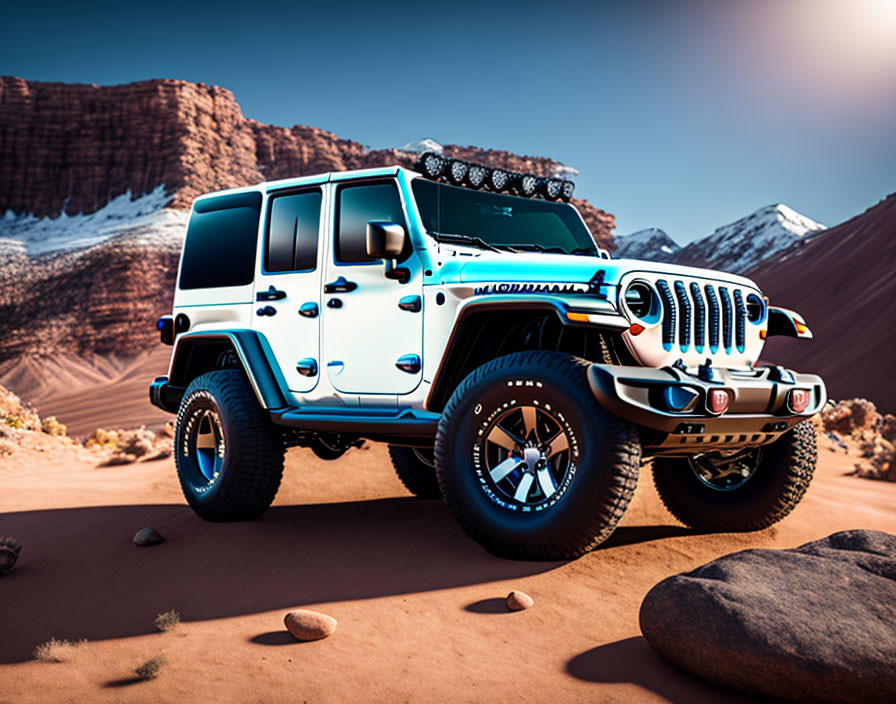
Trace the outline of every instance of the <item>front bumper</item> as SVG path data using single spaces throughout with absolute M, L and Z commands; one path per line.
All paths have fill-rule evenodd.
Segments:
M 767 444 L 777 439 L 795 425 L 819 412 L 827 400 L 825 384 L 819 376 L 797 373 L 775 366 L 738 370 L 715 368 L 699 373 L 697 368 L 667 367 L 663 369 L 595 364 L 589 368 L 588 377 L 592 391 L 600 404 L 623 419 L 640 426 L 642 447 L 646 455 L 691 454 L 713 449 L 730 449 Z M 669 389 L 686 389 L 685 394 L 697 395 L 687 411 L 672 411 L 667 401 Z M 728 392 L 730 400 L 727 410 L 720 414 L 711 413 L 708 400 L 711 390 L 721 388 Z M 788 405 L 790 390 L 805 389 L 809 395 L 808 407 L 800 413 L 793 412 Z

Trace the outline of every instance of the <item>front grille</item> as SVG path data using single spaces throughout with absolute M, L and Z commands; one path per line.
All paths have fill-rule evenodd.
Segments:
M 717 353 L 721 347 L 728 355 L 735 350 L 740 353 L 744 352 L 746 345 L 746 328 L 747 312 L 744 292 L 732 286 L 707 284 L 703 286 L 693 281 L 659 279 L 655 282 L 662 306 L 662 342 L 665 349 L 670 350 L 677 344 L 683 353 L 693 348 L 700 354 L 708 344 L 711 355 Z

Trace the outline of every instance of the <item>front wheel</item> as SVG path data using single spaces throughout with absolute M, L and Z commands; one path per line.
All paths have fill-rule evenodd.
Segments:
M 684 524 L 700 531 L 711 532 L 743 532 L 763 529 L 781 520 L 790 513 L 803 497 L 815 471 L 817 454 L 815 429 L 811 422 L 804 421 L 770 445 L 747 449 L 725 455 L 718 453 L 708 453 L 692 458 L 658 458 L 654 461 L 653 472 L 655 484 L 661 499 L 669 511 Z
M 526 559 L 563 559 L 577 557 L 595 547 L 612 533 L 631 499 L 637 480 L 641 447 L 634 427 L 602 408 L 595 400 L 587 380 L 588 361 L 556 352 L 526 351 L 498 358 L 473 371 L 455 390 L 440 419 L 435 446 L 437 477 L 447 505 L 462 528 L 475 540 L 496 555 Z
M 254 393 L 241 370 L 221 370 L 203 374 L 191 382 L 183 396 L 175 426 L 175 461 L 182 490 L 189 504 L 201 518 L 212 521 L 247 520 L 257 518 L 270 506 L 278 490 L 282 475 L 284 459 L 284 447 L 281 437 L 260 406 Z

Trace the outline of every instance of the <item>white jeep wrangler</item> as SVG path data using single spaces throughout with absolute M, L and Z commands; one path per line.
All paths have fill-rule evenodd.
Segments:
M 363 438 L 387 443 L 396 471 L 409 490 L 419 497 L 443 497 L 465 532 L 497 555 L 535 559 L 570 558 L 592 549 L 612 533 L 632 496 L 642 460 L 652 458 L 656 487 L 669 510 L 686 525 L 705 531 L 759 530 L 785 517 L 801 498 L 815 469 L 814 427 L 807 421 L 827 400 L 821 378 L 757 362 L 766 336 L 812 337 L 803 320 L 793 312 L 770 307 L 752 280 L 720 272 L 633 260 L 613 260 L 596 245 L 579 213 L 569 202 L 572 183 L 489 168 L 427 153 L 418 162 L 419 173 L 398 166 L 283 180 L 206 195 L 195 201 L 181 258 L 172 314 L 158 321 L 162 341 L 174 346 L 169 372 L 149 387 L 152 403 L 177 415 L 174 458 L 188 504 L 202 517 L 216 522 L 257 518 L 272 504 L 281 479 L 286 446 L 309 446 L 321 457 L 334 460 Z

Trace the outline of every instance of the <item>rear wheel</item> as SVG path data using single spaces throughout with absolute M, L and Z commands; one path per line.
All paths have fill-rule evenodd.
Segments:
M 181 486 L 188 503 L 199 516 L 209 521 L 228 521 L 254 519 L 261 515 L 273 501 L 281 480 L 284 458 L 284 447 L 281 437 L 266 415 L 241 370 L 222 370 L 203 374 L 191 382 L 184 395 L 175 425 L 175 461 Z
M 560 559 L 576 557 L 600 544 L 613 532 L 632 496 L 638 476 L 640 449 L 636 428 L 597 405 L 585 375 L 590 363 L 558 352 L 528 351 L 501 357 L 475 370 L 458 386 L 444 410 L 438 428 L 435 449 L 437 472 L 442 494 L 455 519 L 472 538 L 497 555 L 527 559 Z
M 683 523 L 697 530 L 711 532 L 738 532 L 759 530 L 772 525 L 787 516 L 803 497 L 815 470 L 817 453 L 815 430 L 811 422 L 806 421 L 797 425 L 788 433 L 769 445 L 726 454 L 708 453 L 692 458 L 658 458 L 654 461 L 653 472 L 655 484 L 661 499 L 670 512 Z
M 390 445 L 388 449 L 393 466 L 399 478 L 407 489 L 414 495 L 420 498 L 440 498 L 441 494 L 436 473 L 434 453 L 433 448 L 417 447 L 409 447 Z

